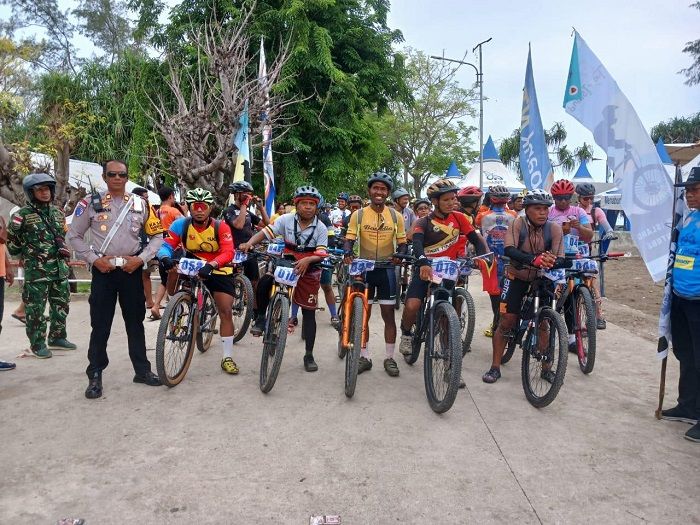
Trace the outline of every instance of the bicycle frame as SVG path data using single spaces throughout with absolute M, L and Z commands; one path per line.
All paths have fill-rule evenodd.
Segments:
M 368 288 L 363 279 L 356 279 L 352 276 L 349 276 L 345 289 L 344 302 L 341 306 L 343 313 L 343 320 L 341 344 L 346 350 L 350 345 L 349 336 L 350 328 L 352 303 L 355 297 L 361 297 L 363 304 L 362 337 L 362 346 L 366 345 L 369 337 L 368 330 L 368 315 L 369 311 Z

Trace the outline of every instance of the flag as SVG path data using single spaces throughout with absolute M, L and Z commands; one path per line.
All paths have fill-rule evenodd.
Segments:
M 261 36 L 259 69 L 258 78 L 265 100 L 261 117 L 263 124 L 262 135 L 263 133 L 263 168 L 265 192 L 265 205 L 267 214 L 272 216 L 276 195 L 276 190 L 275 186 L 271 144 L 272 130 L 268 115 L 269 105 L 269 89 L 263 40 Z
M 234 144 L 238 151 L 234 173 L 234 181 L 250 180 L 250 161 L 249 138 L 249 122 L 248 101 L 246 100 L 243 111 L 239 119 L 239 128 L 234 138 Z
M 687 209 L 684 198 L 684 193 L 683 188 L 674 188 L 675 194 L 675 201 L 673 209 L 672 230 L 664 287 L 664 293 L 660 312 L 658 329 L 659 337 L 657 349 L 657 356 L 660 360 L 668 356 L 668 349 L 671 342 L 671 323 L 670 319 L 672 292 L 672 275 L 676 252 L 676 245 L 680 231 L 680 226 Z M 680 183 L 682 179 L 680 166 L 676 166 L 676 171 L 675 182 Z
M 487 258 L 473 258 L 478 264 L 479 269 L 482 275 L 482 289 L 492 296 L 501 294 L 499 283 L 497 267 L 498 267 L 497 259 L 492 255 Z
M 521 171 L 525 186 L 529 189 L 540 189 L 549 188 L 553 181 L 553 173 L 547 149 L 543 127 L 538 105 L 531 60 L 531 50 L 529 49 L 523 93 L 523 99 L 521 121 L 519 157 Z
M 673 203 L 673 193 L 670 179 L 661 163 L 654 144 L 629 101 L 605 68 L 578 33 L 576 33 L 573 48 L 567 85 L 563 104 L 566 111 L 592 132 L 595 142 L 606 152 L 608 167 L 615 173 L 615 182 L 620 190 L 622 207 L 630 222 L 632 237 L 654 281 L 662 280 L 666 273 L 670 235 L 670 229 L 658 220 L 659 215 L 671 210 Z

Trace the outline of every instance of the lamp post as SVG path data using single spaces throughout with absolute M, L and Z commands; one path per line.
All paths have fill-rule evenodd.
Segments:
M 479 53 L 479 65 L 478 67 L 472 63 L 454 59 L 447 58 L 443 56 L 431 56 L 432 59 L 447 61 L 469 66 L 473 67 L 476 73 L 477 80 L 477 84 L 479 87 L 479 100 L 480 104 L 479 115 L 479 143 L 480 141 L 479 158 L 480 167 L 479 174 L 479 185 L 480 189 L 483 188 L 483 149 L 484 145 L 483 134 L 484 130 L 483 121 L 483 74 L 482 51 L 482 45 L 491 41 L 492 37 L 481 42 L 475 46 L 471 52 L 475 52 L 478 47 Z

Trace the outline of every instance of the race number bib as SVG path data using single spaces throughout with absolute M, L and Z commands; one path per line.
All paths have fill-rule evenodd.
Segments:
M 293 268 L 277 266 L 275 269 L 274 276 L 275 279 L 278 283 L 283 284 L 290 286 L 296 286 L 299 276 L 297 273 L 295 273 Z
M 580 272 L 589 273 L 593 274 L 598 273 L 598 266 L 597 261 L 581 258 L 583 259 L 576 259 L 572 261 L 572 269 Z
M 553 270 L 541 271 L 541 275 L 557 283 L 564 283 L 566 280 L 565 269 L 556 269 L 558 270 Z
M 456 281 L 459 273 L 460 267 L 459 262 L 449 259 L 431 259 L 432 273 L 432 281 L 437 284 L 440 284 L 444 279 Z
M 267 249 L 267 253 L 273 255 L 280 255 L 283 253 L 284 249 L 284 244 L 280 243 L 269 243 Z
M 590 256 L 590 249 L 589 245 L 585 243 L 581 243 L 578 247 L 578 254 L 585 258 Z
M 240 251 L 236 251 L 233 259 L 233 263 L 238 264 L 240 264 L 244 262 L 248 259 L 248 254 L 244 252 Z
M 185 275 L 192 276 L 196 275 L 199 270 L 206 264 L 206 261 L 200 259 L 180 258 L 178 265 L 178 273 Z
M 354 276 L 373 270 L 375 266 L 375 261 L 360 259 L 355 259 L 350 263 L 349 275 Z
M 574 254 L 578 253 L 578 245 L 579 237 L 571 234 L 566 234 L 568 235 L 564 235 L 563 240 L 565 253 L 574 253 Z

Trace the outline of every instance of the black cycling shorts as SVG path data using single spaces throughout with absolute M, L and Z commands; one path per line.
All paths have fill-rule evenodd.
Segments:
M 422 280 L 419 275 L 420 271 L 416 267 L 406 292 L 406 299 L 410 299 L 412 298 L 421 300 L 427 295 L 430 282 Z M 450 290 L 454 288 L 456 282 L 449 280 L 444 280 L 443 285 L 446 289 Z
M 252 257 L 242 262 L 243 271 L 244 275 L 251 281 L 258 281 L 260 277 L 259 273 L 259 269 L 258 262 L 257 258 Z
M 393 267 L 389 268 L 378 268 L 366 273 L 366 283 L 368 286 L 368 296 L 370 300 L 374 300 L 380 304 L 394 304 L 396 297 L 396 275 Z
M 517 278 L 511 279 L 504 275 L 501 291 L 500 302 L 500 314 L 506 313 L 520 315 L 522 307 L 523 300 L 527 293 L 531 283 Z
M 203 281 L 207 289 L 212 293 L 219 292 L 227 294 L 233 297 L 235 296 L 235 286 L 234 279 L 232 274 L 225 275 L 213 273 Z

